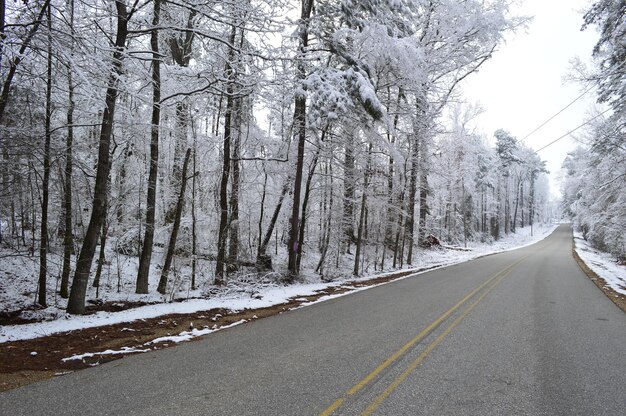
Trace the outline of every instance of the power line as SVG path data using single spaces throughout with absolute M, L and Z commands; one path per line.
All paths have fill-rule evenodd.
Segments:
M 555 118 L 572 105 L 595 87 L 595 84 L 593 84 L 581 94 L 555 114 L 549 118 L 540 125 L 525 136 L 520 140 L 522 142 L 539 130 Z
M 520 142 L 522 142 L 543 127 L 552 120 L 559 115 L 568 108 L 581 98 L 587 93 L 591 90 L 597 85 L 598 81 L 591 83 L 591 86 L 584 91 L 577 97 L 572 101 L 548 119 L 521 139 Z M 617 72 L 622 66 L 626 65 L 626 61 L 621 63 L 615 69 Z
M 609 108 L 604 111 L 600 113 L 592 118 L 586 121 L 577 127 L 549 143 L 537 150 L 535 150 L 535 154 L 562 139 L 586 125 L 613 109 Z

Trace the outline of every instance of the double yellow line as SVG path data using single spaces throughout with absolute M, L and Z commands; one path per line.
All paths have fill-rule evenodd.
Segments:
M 452 314 L 478 293 L 487 287 L 479 297 L 472 303 L 434 340 L 426 348 L 409 366 L 406 370 L 391 383 L 388 388 L 372 402 L 361 415 L 371 415 L 382 403 L 435 348 L 482 300 L 492 290 L 520 263 L 529 256 L 524 257 L 501 270 L 467 295 L 444 313 L 382 363 L 375 369 L 322 412 L 320 416 L 329 416 L 342 405 L 349 398 L 362 389 L 382 372 L 416 344 L 420 342 Z

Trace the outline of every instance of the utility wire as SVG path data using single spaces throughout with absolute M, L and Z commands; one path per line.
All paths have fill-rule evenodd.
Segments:
M 595 82 L 587 89 L 581 94 L 555 114 L 549 118 L 540 125 L 525 136 L 520 140 L 522 142 L 539 130 L 555 118 L 572 105 L 590 91 L 595 87 Z
M 537 153 L 542 150 L 562 139 L 586 125 L 605 114 L 606 113 L 612 110 L 612 108 L 609 108 L 604 111 L 600 113 L 592 118 L 586 121 L 577 127 L 549 143 L 539 149 L 534 152 Z
M 552 120 L 572 105 L 590 91 L 599 83 L 596 81 L 591 84 L 591 86 L 584 91 L 577 97 L 563 108 L 540 125 L 525 136 L 520 140 L 522 142 L 543 127 Z M 618 71 L 622 66 L 626 65 L 626 62 L 623 62 L 615 68 L 615 71 Z

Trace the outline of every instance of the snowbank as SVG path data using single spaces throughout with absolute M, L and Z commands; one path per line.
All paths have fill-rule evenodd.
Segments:
M 616 292 L 621 294 L 626 295 L 626 267 L 620 265 L 615 261 L 614 257 L 607 253 L 601 252 L 591 247 L 588 241 L 584 240 L 581 233 L 574 232 L 575 250 L 588 267 L 607 283 L 605 284 Z

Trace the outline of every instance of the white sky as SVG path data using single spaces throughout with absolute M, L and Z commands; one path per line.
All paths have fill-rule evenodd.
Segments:
M 535 16 L 527 30 L 508 37 L 507 41 L 482 68 L 479 73 L 469 77 L 462 87 L 467 101 L 480 103 L 486 112 L 475 121 L 478 129 L 491 137 L 496 129 L 503 128 L 519 139 L 525 136 L 580 95 L 585 89 L 582 84 L 564 80 L 571 67 L 571 60 L 577 56 L 586 62 L 590 60 L 591 52 L 599 36 L 593 26 L 581 33 L 582 11 L 588 9 L 590 0 L 522 0 L 519 14 Z M 589 111 L 595 104 L 595 90 L 592 89 L 582 98 L 545 126 L 528 138 L 525 143 L 534 149 L 538 149 L 580 125 L 590 118 Z M 576 147 L 576 141 L 568 137 L 539 152 L 540 157 L 547 162 L 548 169 L 551 173 L 551 190 L 553 194 L 560 195 L 556 179 L 562 163 L 568 152 Z

